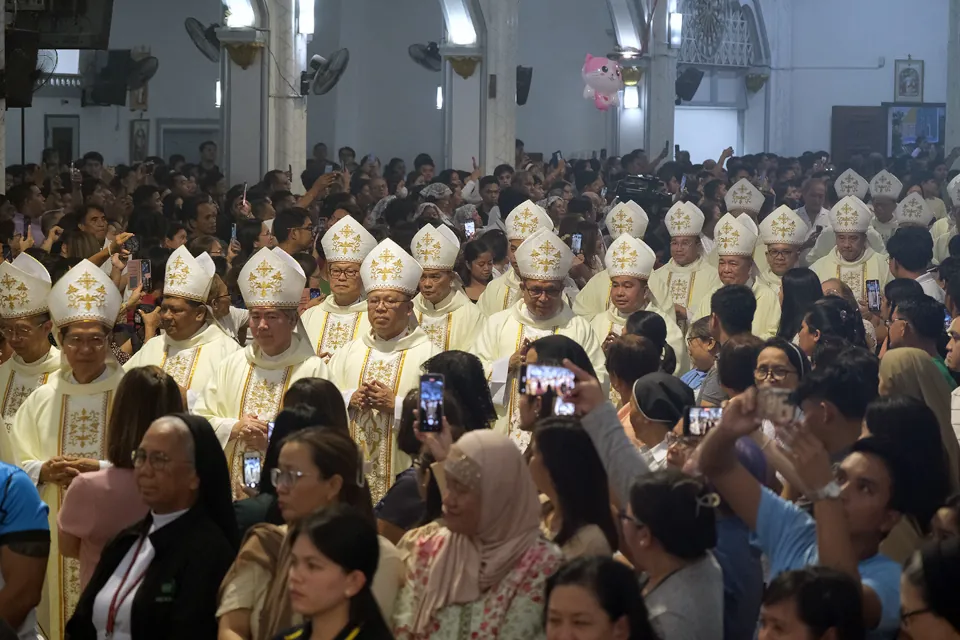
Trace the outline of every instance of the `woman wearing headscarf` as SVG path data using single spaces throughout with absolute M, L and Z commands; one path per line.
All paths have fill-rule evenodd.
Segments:
M 82 594 L 74 614 L 66 626 L 66 637 L 72 640 L 93 640 L 100 638 L 159 640 L 217 637 L 216 613 L 218 588 L 237 551 L 239 541 L 226 464 L 221 445 L 208 421 L 196 415 L 175 414 L 158 419 L 149 428 L 132 456 L 139 493 L 150 510 L 146 518 L 118 535 L 104 550 L 94 574 Z
M 960 445 L 952 428 L 950 404 L 951 391 L 940 371 L 926 352 L 916 348 L 900 347 L 887 352 L 881 360 L 879 372 L 879 392 L 882 397 L 896 394 L 910 396 L 925 403 L 936 415 L 947 458 L 951 492 L 956 492 L 960 487 Z
M 497 638 L 509 640 L 540 636 L 546 579 L 556 571 L 562 560 L 560 550 L 539 536 L 539 502 L 536 489 L 518 448 L 509 438 L 491 431 L 474 431 L 465 435 L 451 447 L 445 462 L 433 466 L 443 469 L 444 524 L 425 531 L 411 531 L 400 543 L 406 552 L 407 578 L 394 606 L 393 627 L 397 639 L 469 637 L 479 640 Z

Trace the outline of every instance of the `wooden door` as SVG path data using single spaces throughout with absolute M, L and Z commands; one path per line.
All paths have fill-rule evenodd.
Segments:
M 831 132 L 831 155 L 834 163 L 847 162 L 852 155 L 859 154 L 865 157 L 871 153 L 876 152 L 887 156 L 887 109 L 881 106 L 875 107 L 858 107 L 834 106 L 832 111 Z

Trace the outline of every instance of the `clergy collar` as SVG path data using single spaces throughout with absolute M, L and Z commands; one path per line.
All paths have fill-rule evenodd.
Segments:
M 207 321 L 198 331 L 188 338 L 184 340 L 174 340 L 168 334 L 164 333 L 164 342 L 169 346 L 180 349 L 184 349 L 191 348 L 199 344 L 212 341 L 218 337 L 223 333 L 219 327 Z
M 512 308 L 512 314 L 519 323 L 528 326 L 540 329 L 561 327 L 566 325 L 575 316 L 565 300 L 557 314 L 545 319 L 536 317 L 531 314 L 524 300 L 520 299 Z
M 848 261 L 844 259 L 840 253 L 838 248 L 834 247 L 834 252 L 836 260 L 842 265 L 846 265 L 850 266 L 862 264 L 875 254 L 873 250 L 867 243 L 861 256 L 857 259 L 853 261 Z
M 316 354 L 310 342 L 301 338 L 298 334 L 294 333 L 289 347 L 283 352 L 275 356 L 268 356 L 262 352 L 255 342 L 248 343 L 244 350 L 247 361 L 255 366 L 270 370 L 280 369 L 299 364 Z M 301 335 L 306 335 L 304 331 Z
M 442 315 L 454 311 L 462 305 L 462 301 L 458 295 L 459 291 L 455 288 L 452 288 L 449 294 L 445 298 L 435 305 L 429 301 L 421 294 L 414 298 L 414 307 L 423 313 L 430 315 Z
M 60 354 L 59 350 L 51 345 L 47 352 L 42 356 L 33 362 L 29 363 L 24 362 L 21 356 L 15 353 L 11 358 L 12 364 L 15 368 L 26 369 L 41 367 L 48 363 L 58 359 Z
M 88 383 L 82 383 L 78 381 L 72 369 L 70 370 L 68 380 L 72 384 L 78 385 L 85 384 L 95 384 L 106 380 L 112 373 L 110 366 L 106 364 L 102 373 L 93 380 Z
M 390 340 L 383 340 L 378 337 L 372 329 L 362 335 L 362 341 L 367 347 L 381 352 L 388 353 L 410 349 L 424 342 L 429 342 L 431 338 L 418 326 L 405 329 L 401 334 Z

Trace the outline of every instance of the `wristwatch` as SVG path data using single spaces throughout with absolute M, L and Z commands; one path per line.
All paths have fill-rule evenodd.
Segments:
M 839 484 L 835 481 L 831 481 L 820 489 L 812 491 L 807 495 L 812 502 L 816 502 L 824 500 L 835 500 L 840 498 L 842 490 Z

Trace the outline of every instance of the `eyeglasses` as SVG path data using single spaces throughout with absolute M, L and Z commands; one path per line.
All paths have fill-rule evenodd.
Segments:
M 902 624 L 911 618 L 916 616 L 925 614 L 932 613 L 932 609 L 928 607 L 908 612 L 901 611 L 900 618 Z
M 265 315 L 250 314 L 249 320 L 252 326 L 258 325 L 262 322 L 269 324 L 278 324 L 281 320 L 289 318 L 285 315 L 276 313 L 269 313 Z
M 167 454 L 160 452 L 148 452 L 142 449 L 136 449 L 131 454 L 131 460 L 135 468 L 141 468 L 148 460 L 152 469 L 159 471 L 163 471 L 171 464 L 193 464 L 192 461 L 184 460 L 173 460 Z
M 44 325 L 38 324 L 27 327 L 20 326 L 12 327 L 0 327 L 0 332 L 4 337 L 8 339 L 16 337 L 22 338 L 23 337 L 28 337 L 35 330 Z
M 274 487 L 290 487 L 296 484 L 301 479 L 313 475 L 296 470 L 282 470 L 278 468 L 273 468 L 270 472 L 270 479 Z
M 314 232 L 314 227 L 311 225 L 308 226 L 296 228 L 293 230 L 301 230 L 310 232 L 312 235 Z
M 563 288 L 525 288 L 526 293 L 535 298 L 545 297 L 552 298 L 558 298 L 563 292 Z
M 909 320 L 902 318 L 893 318 L 884 322 L 885 326 L 889 329 L 891 327 L 897 322 L 903 322 L 909 324 Z
M 767 254 L 768 256 L 776 258 L 788 258 L 793 256 L 798 253 L 794 250 L 776 250 L 768 249 Z
M 104 349 L 107 343 L 106 337 L 96 336 L 88 338 L 84 338 L 77 336 L 70 336 L 64 339 L 63 343 L 66 348 L 77 351 L 89 346 L 90 350 L 98 351 Z
M 369 308 L 376 308 L 382 305 L 388 309 L 395 309 L 401 306 L 405 302 L 404 300 L 382 299 L 378 299 L 368 298 L 367 303 Z
M 788 375 L 797 373 L 793 370 L 785 367 L 776 367 L 758 366 L 754 372 L 754 377 L 757 382 L 761 382 L 770 377 L 775 383 L 784 380 Z
M 360 273 L 359 269 L 353 269 L 331 268 L 329 272 L 331 279 L 335 280 L 344 277 L 349 279 L 356 278 Z

